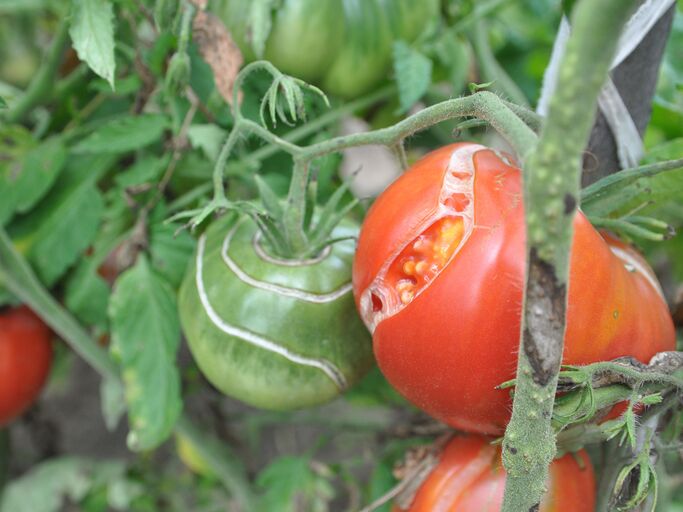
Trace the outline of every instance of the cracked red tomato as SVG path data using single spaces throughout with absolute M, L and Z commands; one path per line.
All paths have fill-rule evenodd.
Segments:
M 418 490 L 411 505 L 406 509 L 395 507 L 393 512 L 497 512 L 501 510 L 506 477 L 501 461 L 500 448 L 490 444 L 488 439 L 478 436 L 459 436 L 452 439 L 445 448 L 437 465 L 427 477 Z M 554 461 L 549 470 L 548 490 L 541 503 L 540 512 L 586 512 L 595 510 L 595 480 L 592 465 L 585 451 L 581 450 L 576 455 L 568 454 Z
M 52 360 L 51 337 L 49 328 L 28 308 L 24 306 L 0 312 L 0 427 L 6 425 L 22 413 L 33 403 L 40 392 L 47 378 Z
M 515 377 L 525 266 L 525 229 L 520 170 L 506 156 L 477 144 L 461 142 L 432 152 L 394 182 L 373 204 L 362 227 L 353 269 L 354 295 L 363 320 L 372 333 L 374 350 L 379 366 L 392 385 L 419 408 L 458 429 L 499 435 L 509 419 L 511 407 L 509 392 L 495 389 L 497 385 Z M 646 362 L 658 351 L 674 350 L 675 336 L 672 321 L 658 284 L 649 266 L 632 248 L 595 230 L 580 211 L 576 216 L 570 275 L 568 321 L 563 362 L 567 364 L 583 364 L 629 355 Z

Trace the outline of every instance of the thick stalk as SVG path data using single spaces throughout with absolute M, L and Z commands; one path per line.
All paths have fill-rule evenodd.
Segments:
M 559 83 L 551 101 L 548 116 L 537 145 L 526 161 L 524 179 L 524 195 L 527 237 L 527 268 L 516 384 L 512 417 L 506 431 L 503 447 L 503 462 L 508 475 L 502 512 L 537 511 L 546 487 L 548 467 L 556 452 L 555 437 L 551 424 L 552 412 L 564 342 L 570 250 L 573 233 L 573 221 L 578 203 L 580 190 L 581 156 L 588 140 L 596 109 L 598 95 L 606 77 L 619 34 L 635 4 L 636 0 L 581 0 L 574 9 L 573 28 L 559 72 Z
M 455 118 L 471 116 L 486 120 L 509 142 L 521 158 L 535 145 L 536 135 L 498 96 L 489 92 L 480 92 L 469 96 L 450 100 L 426 108 L 390 127 L 368 132 L 338 137 L 303 148 L 299 155 L 302 158 L 309 160 L 351 147 L 362 145 L 383 145 L 391 147 L 402 140 L 438 123 Z
M 40 68 L 24 94 L 16 100 L 16 101 L 6 113 L 6 120 L 10 123 L 15 123 L 19 121 L 36 105 L 49 96 L 55 81 L 55 77 L 62 60 L 63 55 L 68 39 L 68 24 L 67 20 L 63 20 L 60 25 L 56 34 L 53 39 L 51 46 Z
M 0 227 L 0 280 L 11 292 L 28 305 L 63 339 L 85 360 L 105 378 L 119 380 L 118 367 L 103 348 L 99 346 L 65 308 L 61 306 L 41 284 L 26 261 L 14 248 L 4 229 Z M 188 418 L 182 415 L 175 428 L 180 433 L 190 438 L 201 454 L 211 454 L 205 458 L 212 469 L 221 479 L 228 490 L 239 501 L 242 511 L 246 512 L 252 510 L 253 502 L 248 482 L 244 470 L 236 460 L 224 458 L 215 449 L 215 441 L 203 433 L 199 434 Z
M 10 435 L 8 427 L 4 427 L 0 429 L 0 505 L 2 502 L 2 497 L 5 485 L 9 475 L 10 449 Z

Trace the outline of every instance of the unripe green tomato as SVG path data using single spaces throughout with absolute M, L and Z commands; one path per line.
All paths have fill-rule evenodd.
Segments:
M 440 4 L 439 0 L 379 0 L 383 9 L 387 14 L 390 25 L 395 39 L 411 42 L 418 38 L 428 25 L 438 17 Z
M 192 353 L 200 369 L 211 383 L 224 393 L 257 407 L 274 410 L 288 410 L 320 404 L 332 399 L 359 379 L 373 364 L 371 340 L 356 312 L 350 283 L 355 241 L 347 240 L 333 244 L 316 259 L 304 261 L 279 260 L 268 255 L 260 240 L 256 226 L 251 219 L 229 215 L 215 222 L 199 240 L 197 252 L 181 287 L 179 297 L 180 319 Z M 345 220 L 332 234 L 332 238 L 355 236 L 359 226 Z
M 266 45 L 264 58 L 274 63 L 283 72 L 310 82 L 319 82 L 340 48 L 344 30 L 344 26 L 340 19 L 342 8 L 342 0 L 287 0 L 275 15 L 272 28 Z
M 380 0 L 345 0 L 343 4 L 345 25 L 343 44 L 321 82 L 324 91 L 343 97 L 355 97 L 367 92 L 389 75 L 393 38 L 389 21 L 388 13 L 383 10 Z
M 264 57 L 284 72 L 322 86 L 325 91 L 346 98 L 351 98 L 370 91 L 391 74 L 392 46 L 395 40 L 413 41 L 438 14 L 439 0 L 284 0 L 273 17 L 271 30 L 266 43 Z M 220 0 L 217 11 L 227 26 L 247 61 L 256 60 L 250 39 L 250 0 Z

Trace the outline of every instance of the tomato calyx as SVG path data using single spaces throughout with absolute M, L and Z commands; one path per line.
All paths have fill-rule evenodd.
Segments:
M 473 158 L 484 146 L 472 144 L 454 150 L 443 175 L 439 197 L 431 215 L 427 216 L 413 232 L 418 234 L 401 246 L 381 269 L 373 281 L 360 295 L 360 313 L 367 327 L 372 333 L 381 321 L 394 315 L 418 296 L 457 255 L 458 251 L 467 241 L 475 225 L 474 206 L 474 191 L 475 169 Z

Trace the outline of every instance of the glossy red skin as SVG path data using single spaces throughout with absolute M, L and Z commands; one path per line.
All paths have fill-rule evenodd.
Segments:
M 499 447 L 490 445 L 490 440 L 480 436 L 456 436 L 446 446 L 438 464 L 423 483 L 416 494 L 413 502 L 408 509 L 394 508 L 394 512 L 497 512 L 501 510 L 506 477 L 501 461 Z M 551 463 L 548 490 L 541 503 L 540 512 L 593 512 L 595 508 L 595 493 L 596 487 L 593 468 L 586 452 L 582 450 L 575 455 L 582 462 L 578 463 L 574 455 L 568 454 Z
M 435 279 L 406 306 L 378 324 L 373 334 L 373 346 L 379 366 L 391 384 L 409 400 L 431 415 L 461 430 L 500 435 L 509 419 L 511 406 L 510 392 L 494 389 L 497 385 L 514 377 L 516 370 L 524 271 L 525 235 L 520 170 L 504 163 L 493 151 L 486 149 L 474 154 L 474 229 L 459 251 Z M 675 349 L 675 333 L 668 309 L 660 294 L 642 273 L 628 271 L 622 261 L 613 254 L 608 243 L 620 247 L 651 273 L 645 262 L 634 250 L 611 238 L 607 242 L 579 211 L 574 222 L 575 231 L 571 261 L 568 315 L 563 363 L 584 364 L 629 355 L 646 362 L 657 352 Z M 391 260 L 398 250 L 417 237 L 427 219 L 434 219 L 443 177 L 453 151 L 469 144 L 454 144 L 430 153 L 394 182 L 373 204 L 362 227 L 354 265 L 353 284 L 357 303 L 386 261 Z
M 51 337 L 50 330 L 44 322 L 25 306 L 8 310 L 0 315 L 0 427 L 6 425 L 21 414 L 33 403 L 40 392 L 49 373 L 52 359 Z

